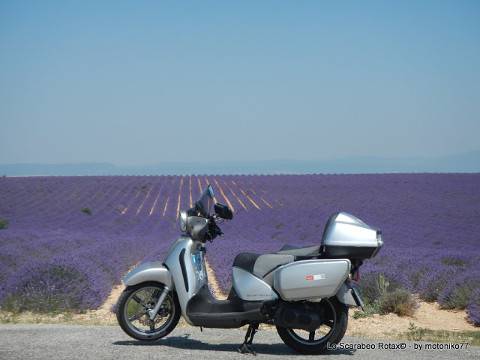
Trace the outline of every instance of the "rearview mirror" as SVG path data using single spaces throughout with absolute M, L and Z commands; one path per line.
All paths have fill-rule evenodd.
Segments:
M 217 216 L 223 219 L 230 220 L 233 218 L 233 213 L 231 209 L 226 205 L 218 203 L 217 202 L 214 206 L 214 210 Z

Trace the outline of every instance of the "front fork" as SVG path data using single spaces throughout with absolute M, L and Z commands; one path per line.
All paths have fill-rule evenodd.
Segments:
M 154 308 L 149 310 L 148 311 L 148 315 L 151 321 L 152 320 L 153 321 L 157 314 L 167 295 L 170 290 L 170 289 L 166 286 L 165 285 Z

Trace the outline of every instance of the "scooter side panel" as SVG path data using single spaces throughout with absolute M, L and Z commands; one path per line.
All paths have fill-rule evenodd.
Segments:
M 190 237 L 181 237 L 172 246 L 164 263 L 169 270 L 176 290 L 183 316 L 190 323 L 189 319 L 186 312 L 187 304 L 191 297 L 193 297 L 203 284 L 206 284 L 207 280 L 206 274 L 201 281 L 195 274 L 195 268 L 192 259 L 192 254 L 195 250 L 195 243 Z M 203 267 L 202 271 L 205 271 Z
M 251 301 L 260 301 L 273 300 L 279 298 L 270 286 L 262 280 L 250 273 L 242 269 L 237 267 L 232 267 L 233 286 L 237 294 L 242 300 Z
M 282 266 L 274 272 L 274 288 L 284 300 L 288 301 L 327 298 L 335 295 L 347 278 L 350 271 L 351 264 L 348 259 L 317 259 L 309 260 L 299 261 Z

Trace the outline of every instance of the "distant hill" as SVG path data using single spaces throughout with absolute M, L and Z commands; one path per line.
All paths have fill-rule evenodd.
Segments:
M 0 175 L 15 176 L 64 176 L 87 175 L 172 175 L 195 174 L 295 174 L 322 173 L 344 173 L 348 174 L 365 173 L 408 173 L 439 172 L 443 173 L 456 172 L 480 172 L 480 151 L 472 152 L 447 156 L 430 158 L 426 157 L 395 158 L 379 157 L 351 157 L 328 160 L 281 160 L 218 162 L 166 162 L 154 165 L 120 166 L 108 163 L 43 164 L 38 163 L 8 164 L 0 164 Z

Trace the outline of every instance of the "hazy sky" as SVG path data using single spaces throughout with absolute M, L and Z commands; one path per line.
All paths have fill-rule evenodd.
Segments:
M 434 156 L 480 149 L 480 1 L 358 1 L 346 2 L 294 1 L 217 1 L 129 1 L 4 1 L 0 3 L 0 163 L 33 162 L 110 162 L 118 164 L 146 164 L 167 161 L 290 159 L 320 159 L 357 155 L 394 156 Z

